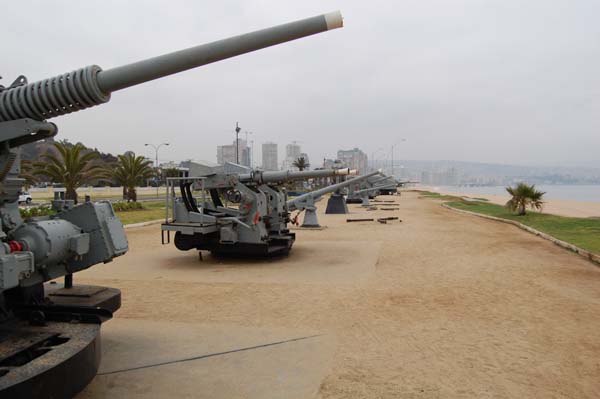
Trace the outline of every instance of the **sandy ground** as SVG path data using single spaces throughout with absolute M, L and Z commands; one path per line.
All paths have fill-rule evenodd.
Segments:
M 161 246 L 158 225 L 128 230 L 131 252 L 118 260 L 78 274 L 75 281 L 119 287 L 123 292 L 123 307 L 103 328 L 103 359 L 100 374 L 79 397 L 92 398 L 434 398 L 600 398 L 600 268 L 556 246 L 509 225 L 458 214 L 440 207 L 436 201 L 419 199 L 416 193 L 406 193 L 394 198 L 400 205 L 399 211 L 368 211 L 351 204 L 351 215 L 320 215 L 320 222 L 328 228 L 315 231 L 297 230 L 297 242 L 289 258 L 259 262 L 218 260 L 206 255 L 201 263 L 196 252 L 179 252 L 172 246 Z M 403 222 L 346 224 L 347 217 L 400 216 Z
M 558 215 L 564 216 L 586 218 L 591 217 L 600 218 L 600 202 L 567 200 L 546 200 L 543 208 L 543 212 Z M 489 195 L 475 194 L 467 192 L 454 193 L 444 192 L 444 194 L 463 196 L 474 198 L 486 198 L 491 202 L 496 204 L 505 205 L 509 199 L 509 195 Z M 433 188 L 422 188 L 426 190 L 436 191 L 440 190 Z

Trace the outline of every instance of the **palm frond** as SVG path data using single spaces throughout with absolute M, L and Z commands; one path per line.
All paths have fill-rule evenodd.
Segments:
M 521 182 L 515 187 L 506 187 L 506 191 L 513 197 L 506 203 L 506 207 L 513 212 L 518 211 L 520 215 L 525 215 L 525 210 L 528 206 L 532 209 L 542 210 L 544 202 L 542 197 L 547 193 L 536 190 L 535 185 L 531 185 Z

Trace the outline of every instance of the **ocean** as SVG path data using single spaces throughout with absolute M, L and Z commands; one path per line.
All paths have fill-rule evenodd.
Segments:
M 600 185 L 536 185 L 536 189 L 546 192 L 545 198 L 549 200 L 553 199 L 562 200 L 570 200 L 583 201 L 600 202 Z M 479 194 L 484 195 L 508 195 L 504 186 L 484 186 L 480 187 L 462 186 L 436 186 L 432 188 L 436 191 L 454 193 L 469 193 L 475 195 Z

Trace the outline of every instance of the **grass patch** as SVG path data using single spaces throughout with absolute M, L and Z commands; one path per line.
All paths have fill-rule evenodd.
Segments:
M 115 212 L 136 211 L 145 209 L 145 208 L 141 202 L 137 202 L 117 201 L 112 203 L 113 208 Z
M 424 191 L 418 191 L 418 192 L 422 198 L 436 199 L 440 200 L 449 201 L 459 201 L 462 199 L 461 198 L 457 196 L 441 194 L 436 192 Z
M 141 209 L 119 211 L 115 210 L 116 214 L 124 225 L 145 222 L 160 219 L 164 219 L 165 215 L 165 205 L 164 201 L 153 201 L 151 202 L 146 202 L 142 203 L 143 208 Z
M 563 241 L 567 242 L 589 251 L 600 254 L 600 219 L 594 218 L 580 218 L 566 217 L 536 212 L 529 212 L 524 216 L 517 216 L 504 207 L 500 205 L 482 202 L 468 202 L 459 200 L 446 203 L 453 208 L 470 211 L 482 214 L 510 220 L 516 221 L 552 236 Z

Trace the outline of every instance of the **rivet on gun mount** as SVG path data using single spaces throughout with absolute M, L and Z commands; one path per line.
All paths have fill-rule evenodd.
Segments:
M 120 305 L 120 290 L 103 287 L 70 286 L 72 274 L 124 254 L 129 249 L 123 227 L 108 201 L 75 205 L 73 201 L 57 200 L 52 203 L 57 214 L 49 218 L 35 218 L 25 221 L 21 218 L 17 202 L 24 180 L 19 178 L 19 165 L 16 147 L 56 135 L 58 128 L 46 120 L 107 102 L 113 92 L 159 78 L 246 53 L 343 26 L 341 15 L 336 12 L 265 29 L 106 70 L 94 65 L 32 83 L 22 76 L 8 87 L 0 86 L 0 249 L 0 328 L 3 334 L 0 343 L 0 397 L 44 397 L 63 398 L 75 396 L 96 374 L 100 359 L 99 335 L 101 322 L 110 318 Z M 44 282 L 66 276 L 65 288 L 45 290 Z

